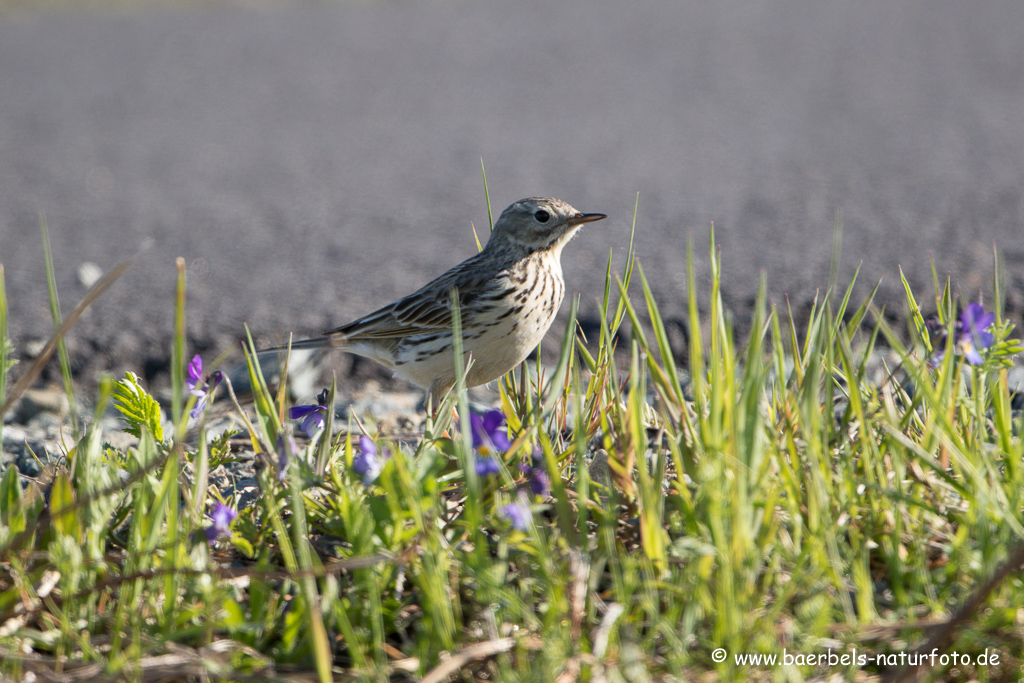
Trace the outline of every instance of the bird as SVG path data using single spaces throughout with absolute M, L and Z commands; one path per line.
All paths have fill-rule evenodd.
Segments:
M 531 197 L 514 202 L 500 214 L 483 249 L 412 293 L 369 314 L 313 338 L 292 342 L 290 349 L 339 349 L 377 361 L 400 377 L 427 390 L 437 402 L 456 384 L 453 336 L 453 291 L 460 310 L 464 355 L 473 360 L 464 379 L 468 388 L 488 383 L 515 368 L 536 348 L 553 322 L 565 293 L 560 257 L 563 249 L 585 224 L 608 218 L 604 213 L 582 213 L 563 200 L 545 197 Z M 288 345 L 267 350 L 284 350 Z

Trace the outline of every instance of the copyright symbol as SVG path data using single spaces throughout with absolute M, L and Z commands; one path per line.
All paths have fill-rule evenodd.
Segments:
M 720 663 L 724 661 L 727 656 L 727 651 L 723 648 L 717 648 L 711 653 L 712 658 L 715 663 Z

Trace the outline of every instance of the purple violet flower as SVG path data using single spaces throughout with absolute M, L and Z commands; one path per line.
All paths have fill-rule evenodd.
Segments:
M 957 340 L 968 363 L 972 365 L 981 365 L 984 359 L 979 352 L 994 345 L 994 337 L 989 330 L 995 320 L 995 313 L 986 313 L 981 303 L 972 302 L 962 313 L 959 322 L 959 334 Z
M 478 477 L 485 477 L 495 475 L 500 472 L 500 465 L 493 458 L 485 457 L 476 457 L 475 467 Z
M 203 365 L 201 356 L 196 354 L 188 366 L 186 384 L 190 393 L 198 398 L 195 407 L 190 411 L 190 415 L 193 419 L 197 418 L 203 411 L 211 394 L 223 378 L 223 374 L 219 371 L 214 372 L 207 381 L 203 379 Z
M 994 336 L 989 330 L 995 320 L 995 314 L 986 312 L 980 303 L 972 302 L 964 310 L 954 326 L 954 333 L 957 347 L 961 349 L 966 360 L 971 365 L 981 365 L 984 360 L 980 352 L 994 345 Z M 948 337 L 947 333 L 943 331 L 941 338 L 935 346 L 936 350 L 929 361 L 929 365 L 933 368 L 937 368 L 943 360 Z M 930 331 L 934 330 L 938 324 L 932 322 L 930 318 L 926 323 Z
M 289 415 L 291 419 L 302 419 L 301 428 L 306 433 L 308 437 L 312 439 L 319 430 L 323 429 L 326 421 L 327 409 L 326 404 L 327 402 L 328 390 L 324 389 L 316 398 L 316 404 L 308 405 L 300 405 L 292 407 L 289 411 Z
M 238 517 L 238 513 L 233 509 L 218 500 L 214 504 L 210 516 L 212 520 L 212 525 L 204 530 L 209 542 L 212 546 L 219 537 L 231 537 L 230 523 Z
M 200 395 L 201 389 L 198 388 L 202 381 L 202 372 L 203 366 L 201 356 L 197 354 L 193 358 L 189 364 L 187 369 L 188 379 L 186 379 L 186 383 L 190 391 L 193 395 Z
M 353 458 L 353 471 L 361 476 L 365 486 L 370 486 L 379 476 L 383 468 L 384 462 L 390 454 L 385 450 L 382 455 L 378 453 L 375 443 L 369 436 L 361 435 L 359 441 L 359 449 Z
M 501 429 L 505 423 L 504 414 L 498 409 L 491 409 L 481 416 L 473 412 L 470 417 L 473 449 L 483 457 L 504 453 L 510 446 L 507 430 Z
M 478 476 L 485 477 L 500 473 L 500 467 L 498 463 L 492 456 L 499 456 L 509 449 L 510 445 L 507 431 L 504 427 L 505 421 L 503 413 L 498 409 L 492 409 L 482 415 L 471 413 L 470 418 L 473 450 L 477 453 L 476 470 Z
M 527 531 L 532 518 L 532 514 L 528 504 L 521 496 L 516 502 L 505 505 L 500 508 L 500 515 L 510 521 L 512 528 L 521 531 Z
M 526 474 L 532 493 L 538 496 L 547 496 L 550 490 L 550 478 L 548 474 L 542 457 L 538 452 L 532 456 L 529 464 L 524 463 L 520 465 L 520 471 Z

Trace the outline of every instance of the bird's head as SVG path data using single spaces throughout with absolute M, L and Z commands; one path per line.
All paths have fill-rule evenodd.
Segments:
M 595 213 L 582 213 L 567 203 L 559 199 L 534 197 L 517 201 L 504 210 L 495 223 L 491 241 L 498 239 L 521 247 L 531 252 L 551 248 L 559 251 L 575 234 L 583 224 L 607 218 L 605 214 Z

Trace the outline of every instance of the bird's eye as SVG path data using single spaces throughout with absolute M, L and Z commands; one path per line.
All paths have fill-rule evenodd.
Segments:
M 546 211 L 542 209 L 536 211 L 534 215 L 535 219 L 540 223 L 546 223 L 550 218 L 550 214 Z

